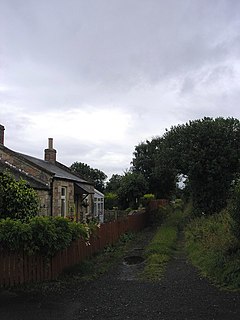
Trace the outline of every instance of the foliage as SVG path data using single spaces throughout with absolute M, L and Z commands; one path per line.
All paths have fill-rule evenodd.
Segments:
M 71 242 L 77 238 L 82 237 L 87 241 L 97 225 L 93 226 L 74 222 L 62 217 L 42 217 L 38 216 L 29 219 L 28 222 L 24 222 L 17 220 L 13 220 L 9 218 L 0 220 L 0 248 L 12 251 L 19 251 L 23 250 L 29 254 L 39 253 L 45 256 L 52 256 L 57 252 L 69 246 Z
M 133 171 L 142 173 L 149 183 L 149 191 L 156 194 L 157 188 L 165 197 L 170 196 L 175 189 L 174 185 L 178 177 L 182 175 L 187 176 L 188 187 L 188 191 L 191 195 L 195 214 L 200 215 L 203 213 L 208 214 L 213 214 L 219 211 L 226 206 L 227 201 L 231 184 L 239 170 L 240 146 L 240 123 L 238 119 L 230 118 L 218 118 L 214 119 L 210 118 L 204 118 L 204 119 L 192 121 L 182 125 L 174 126 L 161 137 L 155 138 L 150 142 L 142 143 L 135 148 L 133 163 Z
M 169 131 L 165 133 L 164 138 L 166 145 L 166 152 L 174 167 L 178 169 L 180 173 L 188 176 L 190 190 L 192 195 L 194 209 L 197 214 L 205 213 L 206 214 L 212 214 L 218 212 L 225 206 L 231 183 L 239 169 L 240 143 L 240 124 L 237 119 L 229 118 L 218 118 L 214 119 L 210 118 L 205 118 L 201 120 L 191 121 L 187 124 L 174 127 Z
M 94 184 L 95 188 L 101 192 L 104 192 L 104 181 L 106 180 L 107 176 L 105 173 L 98 169 L 94 169 L 92 168 L 88 165 L 84 163 L 80 162 L 74 162 L 70 167 L 70 168 L 73 172 L 77 173 L 84 179 Z
M 109 193 L 114 193 L 116 194 L 121 185 L 122 175 L 117 174 L 113 174 L 112 176 L 106 184 L 106 192 Z
M 173 206 L 174 210 L 180 210 L 178 209 L 182 210 L 184 206 L 183 200 L 181 199 L 175 199 L 172 203 L 172 208 Z
M 77 280 L 92 280 L 97 278 L 108 271 L 114 265 L 119 261 L 119 259 L 123 257 L 127 250 L 131 242 L 131 240 L 137 237 L 135 234 L 127 233 L 122 235 L 118 241 L 113 245 L 106 246 L 104 250 L 91 257 L 90 259 L 85 260 L 79 264 L 65 270 L 65 275 L 64 275 L 68 282 L 70 279 Z
M 149 203 L 150 201 L 155 199 L 155 195 L 153 194 L 146 194 L 142 197 L 141 197 L 140 201 L 143 206 L 146 207 Z
M 107 209 L 112 210 L 113 208 L 118 206 L 118 195 L 116 193 L 110 192 L 108 193 L 106 193 L 105 196 L 104 200 L 105 204 L 105 209 Z
M 164 140 L 161 138 L 155 138 L 150 141 L 143 142 L 136 146 L 134 153 L 133 152 L 134 157 L 132 161 L 132 171 L 143 174 L 148 184 L 148 192 L 154 194 L 158 198 L 170 198 L 171 194 L 175 189 L 175 181 L 176 173 L 172 166 L 169 165 L 169 159 L 165 156 L 164 147 Z
M 146 260 L 146 265 L 142 274 L 142 278 L 145 278 L 149 280 L 157 280 L 162 277 L 166 267 L 167 262 L 171 259 L 176 249 L 177 241 L 178 231 L 181 225 L 182 221 L 185 217 L 183 211 L 171 212 L 167 217 L 165 221 L 158 229 L 155 235 L 149 244 L 146 248 L 145 252 Z
M 229 211 L 234 223 L 233 224 L 233 231 L 236 237 L 240 240 L 240 180 L 238 179 L 233 187 L 231 198 L 229 205 Z
M 169 206 L 165 206 L 159 205 L 158 208 L 153 209 L 149 210 L 148 211 L 149 219 L 148 223 L 151 225 L 155 225 L 156 226 L 161 225 L 166 218 L 170 211 L 171 211 L 171 207 Z
M 6 218 L 8 217 L 12 219 L 16 219 L 24 221 L 25 220 L 36 215 L 38 211 L 39 205 L 38 197 L 36 192 L 31 188 L 27 184 L 23 179 L 16 181 L 14 177 L 8 172 L 0 173 L 0 218 Z
M 124 176 L 122 177 L 121 181 L 121 185 L 118 191 L 119 202 L 122 209 L 126 209 L 126 208 L 130 207 L 134 209 L 137 209 L 139 205 L 139 201 L 142 196 L 146 193 L 147 189 L 147 183 L 143 175 L 138 173 L 132 172 L 126 172 Z
M 185 231 L 186 247 L 188 253 L 194 265 L 198 267 L 202 271 L 203 275 L 208 276 L 211 280 L 220 285 L 232 288 L 240 288 L 240 248 L 239 241 L 232 232 L 233 221 L 228 211 L 225 210 L 218 214 L 206 217 L 204 216 L 193 220 L 187 227 Z

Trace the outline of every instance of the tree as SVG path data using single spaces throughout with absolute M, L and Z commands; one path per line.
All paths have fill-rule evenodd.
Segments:
M 119 202 L 123 210 L 129 207 L 135 209 L 138 207 L 140 198 L 145 194 L 148 189 L 148 186 L 146 180 L 142 174 L 141 173 L 131 172 L 126 172 L 124 176 L 122 177 L 121 181 L 121 185 L 118 191 Z
M 107 193 L 105 193 L 104 201 L 105 203 L 105 209 L 107 209 L 111 210 L 115 207 L 118 207 L 118 199 L 119 201 L 117 193 L 109 192 Z
M 163 137 L 165 146 L 165 153 L 169 161 L 170 165 L 174 167 L 179 174 L 183 174 L 188 177 L 189 187 L 193 201 L 193 205 L 197 214 L 205 213 L 206 214 L 212 214 L 217 212 L 223 208 L 226 204 L 231 184 L 236 174 L 239 170 L 240 146 L 240 125 L 239 120 L 231 118 L 218 118 L 214 119 L 210 118 L 203 118 L 205 119 L 192 121 L 183 125 L 179 125 L 171 128 L 171 130 L 166 132 Z
M 132 171 L 143 174 L 147 182 L 149 187 L 148 192 L 154 194 L 158 198 L 169 198 L 175 189 L 176 171 L 171 165 L 170 167 L 169 161 L 165 154 L 164 143 L 164 139 L 160 138 L 155 138 L 150 141 L 143 142 L 136 146 L 134 153 L 133 152 L 134 157 L 132 161 Z
M 10 173 L 5 172 L 0 174 L 0 218 L 4 219 L 7 218 L 22 220 L 23 221 L 27 219 L 37 215 L 39 206 L 39 203 L 37 193 L 31 188 L 27 184 L 22 178 L 17 182 Z
M 113 193 L 117 193 L 119 188 L 120 188 L 121 184 L 122 176 L 118 174 L 113 174 L 112 176 L 106 184 L 106 192 Z
M 140 172 L 148 179 L 150 189 L 149 191 L 156 194 L 158 188 L 162 188 L 166 195 L 172 193 L 176 178 L 180 175 L 187 177 L 189 191 L 193 200 L 193 204 L 196 214 L 212 214 L 222 209 L 226 204 L 229 194 L 231 184 L 239 170 L 240 148 L 240 123 L 238 119 L 230 118 L 218 118 L 214 119 L 210 118 L 206 118 L 198 120 L 190 121 L 188 123 L 172 127 L 169 131 L 167 130 L 163 136 L 141 144 L 135 149 L 133 164 L 133 171 Z
M 94 187 L 101 192 L 104 192 L 104 187 L 105 189 L 104 182 L 106 180 L 107 176 L 106 174 L 98 169 L 94 169 L 89 166 L 89 165 L 79 162 L 74 162 L 70 167 L 70 168 L 73 172 L 77 173 L 84 179 L 94 184 Z

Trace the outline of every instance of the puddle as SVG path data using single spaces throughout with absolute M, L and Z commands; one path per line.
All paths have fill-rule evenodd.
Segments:
M 144 262 L 145 259 L 141 256 L 127 256 L 129 257 L 125 257 L 124 260 L 124 264 L 129 265 L 136 265 L 141 263 Z

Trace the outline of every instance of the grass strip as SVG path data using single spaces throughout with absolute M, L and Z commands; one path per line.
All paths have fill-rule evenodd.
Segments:
M 170 213 L 163 224 L 158 228 L 156 233 L 151 241 L 145 250 L 146 265 L 141 275 L 141 279 L 146 280 L 155 281 L 161 279 L 164 274 L 166 267 L 167 263 L 173 256 L 176 249 L 177 240 L 178 236 L 178 232 L 182 221 L 184 217 L 182 210 L 178 210 Z

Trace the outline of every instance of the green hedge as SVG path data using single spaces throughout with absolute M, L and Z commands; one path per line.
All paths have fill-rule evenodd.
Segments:
M 38 253 L 45 256 L 53 256 L 57 252 L 69 246 L 73 240 L 81 237 L 86 241 L 88 241 L 91 234 L 98 226 L 95 224 L 85 224 L 73 222 L 65 218 L 59 217 L 46 217 L 39 216 L 31 218 L 28 222 L 22 222 L 18 220 L 14 220 L 9 218 L 0 220 L 0 250 L 4 249 L 12 251 L 24 251 L 31 255 L 32 254 Z

